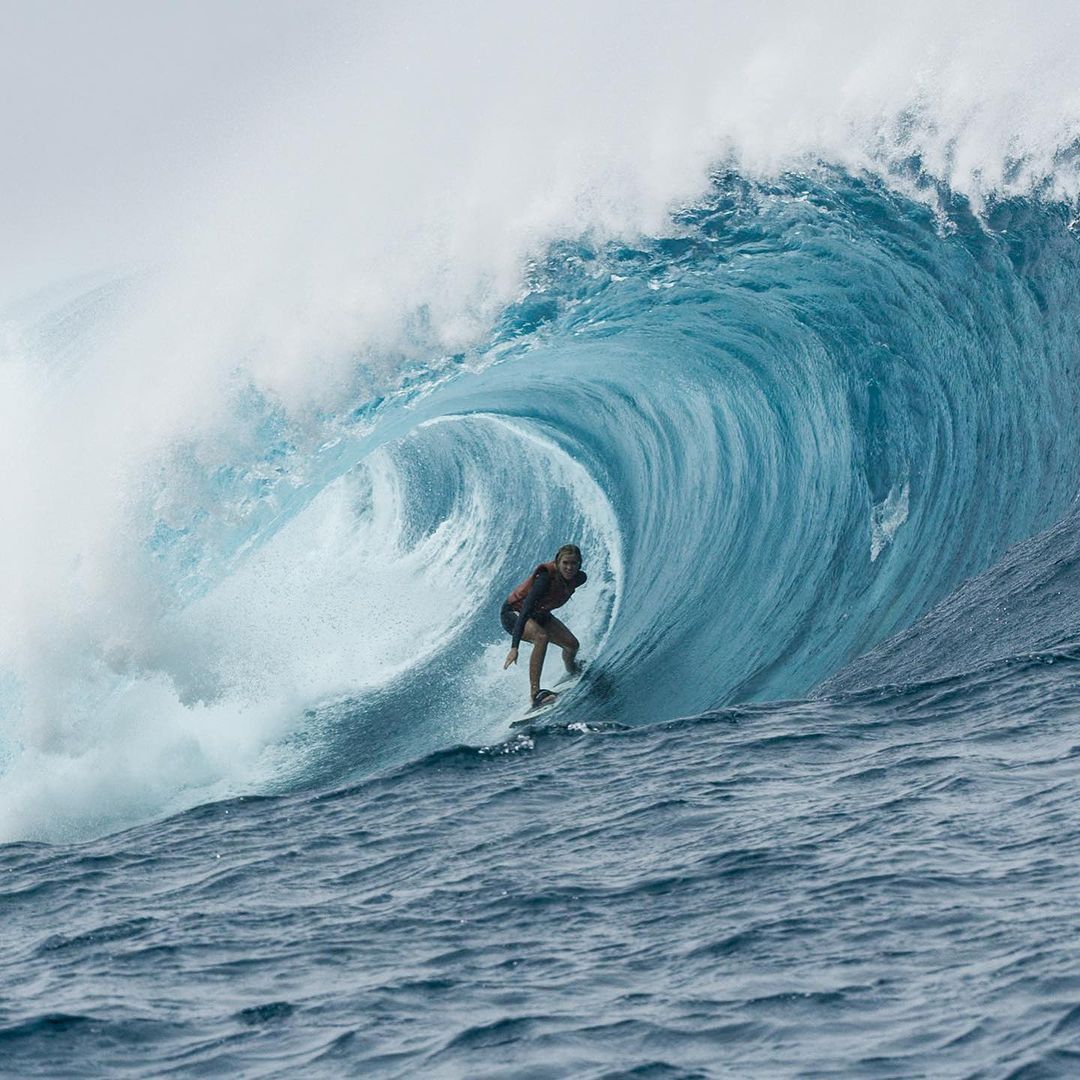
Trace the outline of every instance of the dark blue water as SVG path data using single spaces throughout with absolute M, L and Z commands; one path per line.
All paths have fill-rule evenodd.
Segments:
M 1080 654 L 1076 649 L 989 667 L 976 675 L 828 700 L 724 709 L 699 718 L 617 731 L 560 725 L 488 749 L 450 749 L 387 776 L 341 791 L 224 802 L 75 848 L 14 844 L 3 851 L 4 987 L 0 1052 L 7 1074 L 594 1076 L 1069 1076 L 1080 1063 L 1080 983 L 1076 884 L 1080 866 L 1080 815 L 1075 797 Z
M 678 214 L 672 235 L 631 246 L 556 246 L 483 348 L 409 369 L 394 395 L 356 400 L 307 454 L 269 401 L 239 400 L 236 421 L 258 432 L 255 456 L 222 473 L 177 456 L 191 506 L 160 520 L 149 499 L 142 527 L 162 587 L 162 623 L 190 643 L 264 587 L 305 618 L 286 623 L 280 669 L 314 671 L 325 655 L 326 597 L 345 588 L 325 575 L 358 548 L 385 552 L 377 582 L 365 568 L 348 587 L 351 607 L 371 609 L 372 676 L 349 691 L 302 692 L 288 722 L 267 727 L 249 769 L 217 778 L 189 740 L 163 741 L 139 788 L 124 771 L 34 789 L 23 745 L 5 745 L 8 845 L 0 849 L 0 1069 L 10 1075 L 881 1076 L 1036 1077 L 1080 1075 L 1080 852 L 1074 778 L 1080 746 L 1080 597 L 1077 243 L 1066 207 L 1019 200 L 992 206 L 982 221 L 946 192 L 928 205 L 829 170 L 764 186 L 719 176 L 708 199 Z M 570 538 L 582 544 L 591 581 L 564 611 L 593 666 L 560 709 L 513 733 L 527 687 L 523 670 L 503 673 L 497 606 L 528 568 Z M 224 630 L 186 667 L 156 658 L 195 708 L 251 686 Z M 66 752 L 76 764 L 96 737 L 104 761 L 134 757 L 104 698 Z M 430 640 L 420 619 L 411 662 L 382 624 L 434 608 L 451 613 Z M 165 718 L 146 713 L 147 730 L 170 730 Z M 124 693 L 142 676 L 128 663 Z

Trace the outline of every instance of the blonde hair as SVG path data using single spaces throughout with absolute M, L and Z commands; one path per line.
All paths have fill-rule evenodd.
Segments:
M 564 544 L 557 552 L 553 561 L 557 564 L 562 556 L 567 554 L 572 555 L 577 558 L 579 564 L 583 562 L 582 555 L 579 547 L 573 544 Z

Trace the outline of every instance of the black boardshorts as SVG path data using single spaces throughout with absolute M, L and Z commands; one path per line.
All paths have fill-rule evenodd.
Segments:
M 500 614 L 500 619 L 502 626 L 507 633 L 513 636 L 519 613 L 512 608 L 508 603 L 504 602 Z M 530 617 L 540 625 L 545 626 L 551 618 L 551 612 L 535 612 Z

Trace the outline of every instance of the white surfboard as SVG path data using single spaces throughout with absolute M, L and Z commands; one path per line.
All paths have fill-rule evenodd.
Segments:
M 510 726 L 516 728 L 533 722 L 556 708 L 563 700 L 564 696 L 574 689 L 580 681 L 586 667 L 582 664 L 577 671 L 572 673 L 568 672 L 554 685 L 560 689 L 547 691 L 554 696 L 542 704 L 529 707 L 524 714 L 511 721 Z

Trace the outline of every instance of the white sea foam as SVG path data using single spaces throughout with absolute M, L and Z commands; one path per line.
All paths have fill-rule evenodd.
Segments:
M 899 528 L 907 521 L 909 510 L 910 483 L 905 479 L 891 488 L 885 499 L 872 507 L 870 523 L 870 560 L 875 563 L 881 553 L 893 540 Z

